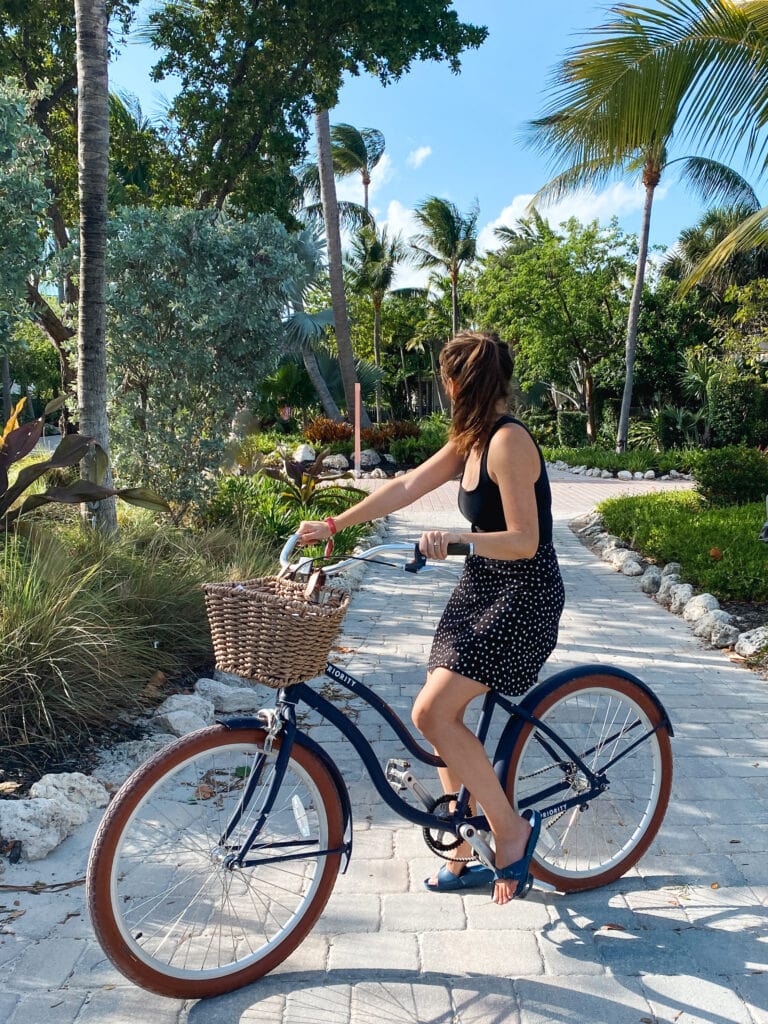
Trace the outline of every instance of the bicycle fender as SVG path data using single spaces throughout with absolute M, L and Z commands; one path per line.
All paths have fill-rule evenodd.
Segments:
M 532 713 L 536 705 L 553 691 L 569 681 L 592 675 L 606 675 L 631 681 L 645 693 L 660 713 L 661 723 L 671 737 L 675 734 L 668 713 L 654 691 L 640 679 L 631 673 L 615 666 L 592 664 L 565 669 L 538 683 L 517 703 L 522 710 Z M 493 761 L 494 769 L 502 785 L 505 783 L 509 759 L 516 740 L 525 723 L 523 718 L 512 716 L 506 724 L 497 744 Z
M 348 790 L 338 767 L 327 752 L 304 732 L 297 730 L 294 737 L 294 743 L 299 744 L 317 757 L 328 771 L 335 786 L 342 806 L 344 833 L 344 848 L 341 869 L 342 873 L 346 872 L 351 855 L 353 834 L 352 825 L 352 809 Z M 219 723 L 230 729 L 263 729 L 263 723 L 252 716 L 229 716 L 225 718 L 218 719 Z

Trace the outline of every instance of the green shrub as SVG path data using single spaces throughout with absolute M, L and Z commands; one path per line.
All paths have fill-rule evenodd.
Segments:
M 753 445 L 758 443 L 759 422 L 767 416 L 765 391 L 754 377 L 741 377 L 733 370 L 715 376 L 708 382 L 707 393 L 709 408 L 709 418 L 714 445 L 725 446 L 742 444 Z
M 663 563 L 674 561 L 681 563 L 683 578 L 700 590 L 711 593 L 721 600 L 768 601 L 768 549 L 756 539 L 765 518 L 765 501 L 747 505 L 724 507 L 708 506 L 696 492 L 683 491 L 609 499 L 598 506 L 607 530 L 631 544 L 648 557 Z
M 621 470 L 627 470 L 633 472 L 653 470 L 660 475 L 667 474 L 672 469 L 682 472 L 690 472 L 694 458 L 698 453 L 698 449 L 682 449 L 669 452 L 659 452 L 649 448 L 635 448 L 620 454 L 611 449 L 597 446 L 574 448 L 545 446 L 541 449 L 547 462 L 563 461 L 571 466 L 583 466 L 602 469 L 615 473 Z
M 587 439 L 587 426 L 588 418 L 586 413 L 569 410 L 559 410 L 557 414 L 557 432 L 560 445 L 567 447 L 579 447 L 584 445 Z
M 417 465 L 425 461 L 442 448 L 447 441 L 449 428 L 448 422 L 443 416 L 434 415 L 420 421 L 418 437 L 407 436 L 393 440 L 390 445 L 390 453 L 398 463 L 406 465 Z
M 768 492 L 768 457 L 757 449 L 738 446 L 728 446 L 718 449 L 702 450 L 696 456 L 693 467 L 698 489 L 704 498 L 715 504 L 727 505 L 732 504 L 738 505 L 763 500 Z

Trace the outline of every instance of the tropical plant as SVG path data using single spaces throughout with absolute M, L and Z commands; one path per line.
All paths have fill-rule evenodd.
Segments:
M 363 204 L 365 211 L 369 211 L 369 191 L 372 172 L 383 156 L 386 144 L 383 133 L 377 129 L 369 128 L 358 129 L 346 123 L 330 126 L 334 169 L 337 176 L 342 178 L 354 174 L 359 174 L 363 185 L 364 199 Z
M 442 268 L 446 273 L 450 282 L 453 336 L 459 331 L 458 281 L 461 269 L 475 260 L 477 253 L 477 224 L 480 207 L 475 203 L 465 215 L 453 202 L 431 195 L 415 209 L 415 217 L 423 230 L 414 236 L 412 244 L 419 266 L 431 269 Z
M 647 259 L 651 212 L 654 196 L 663 174 L 674 163 L 681 163 L 682 178 L 706 200 L 756 203 L 754 192 L 744 178 L 722 163 L 694 155 L 671 159 L 670 148 L 675 130 L 682 120 L 698 73 L 697 62 L 682 50 L 675 62 L 651 45 L 655 12 L 647 12 L 647 24 L 633 7 L 618 6 L 611 9 L 612 19 L 591 31 L 596 40 L 575 48 L 556 70 L 549 109 L 529 126 L 534 146 L 551 155 L 565 169 L 539 191 L 533 202 L 558 198 L 568 191 L 599 184 L 620 173 L 641 178 L 645 195 L 636 271 L 626 326 L 625 379 L 617 435 L 617 449 L 626 448 L 632 393 L 638 322 Z M 686 3 L 703 6 L 702 0 L 662 0 L 672 22 Z
M 374 226 L 362 228 L 353 238 L 350 252 L 347 259 L 348 280 L 353 291 L 370 299 L 373 310 L 373 343 L 374 363 L 377 368 L 381 366 L 381 354 L 382 334 L 381 319 L 382 305 L 386 296 L 392 288 L 398 265 L 406 260 L 408 255 L 406 248 L 399 235 L 390 238 L 385 227 L 380 231 Z M 376 387 L 376 421 L 381 424 L 381 382 Z M 403 289 L 403 293 L 412 294 L 414 289 Z
M 42 416 L 19 427 L 18 420 L 26 398 L 18 403 L 4 429 L 0 442 L 0 530 L 5 531 L 15 526 L 20 516 L 32 510 L 54 503 L 78 504 L 86 503 L 91 507 L 94 503 L 116 496 L 131 504 L 157 511 L 169 511 L 167 503 L 148 490 L 140 488 L 117 489 L 103 482 L 107 477 L 107 455 L 93 439 L 76 434 L 67 434 L 60 442 L 50 457 L 23 467 L 12 481 L 9 475 L 10 468 L 30 454 L 42 435 L 46 416 L 59 409 L 65 400 L 61 398 L 48 404 Z M 94 479 L 87 480 L 79 479 L 69 484 L 48 486 L 44 491 L 23 497 L 28 488 L 47 473 L 74 466 L 92 452 L 95 468 Z

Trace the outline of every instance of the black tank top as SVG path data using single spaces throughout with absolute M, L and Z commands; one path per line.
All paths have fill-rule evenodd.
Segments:
M 472 532 L 501 532 L 507 529 L 500 492 L 498 487 L 488 474 L 487 465 L 487 456 L 491 438 L 500 427 L 508 423 L 513 423 L 521 426 L 530 434 L 525 425 L 512 416 L 504 415 L 494 424 L 481 457 L 478 485 L 469 492 L 463 488 L 463 477 L 459 488 L 458 505 L 461 512 L 471 524 Z M 544 459 L 537 444 L 540 462 L 540 474 L 534 486 L 538 517 L 539 546 L 552 543 L 551 492 Z

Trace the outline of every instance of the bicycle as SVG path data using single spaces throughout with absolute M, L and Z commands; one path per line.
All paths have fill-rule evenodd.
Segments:
M 97 937 L 111 962 L 136 984 L 167 997 L 196 998 L 223 993 L 261 978 L 295 950 L 317 921 L 352 850 L 352 808 L 344 779 L 329 754 L 297 725 L 297 705 L 313 709 L 351 741 L 381 799 L 402 818 L 422 828 L 429 849 L 448 858 L 464 839 L 483 863 L 493 865 L 487 823 L 481 813 L 472 813 L 468 792 L 434 798 L 412 772 L 410 760 L 392 759 L 383 768 L 355 723 L 305 681 L 277 691 L 275 705 L 251 717 L 233 717 L 180 739 L 137 770 L 114 797 L 97 832 L 88 866 L 87 900 Z M 495 712 L 508 715 L 493 753 L 494 767 L 516 811 L 537 808 L 544 821 L 531 869 L 538 885 L 567 893 L 603 886 L 622 876 L 645 853 L 663 821 L 672 783 L 671 722 L 659 699 L 643 681 L 619 668 L 590 665 L 562 671 L 540 682 L 516 702 L 491 690 L 482 700 L 476 733 L 485 746 Z M 373 708 L 388 724 L 411 758 L 433 768 L 443 762 L 423 748 L 388 704 L 361 681 L 329 661 L 324 674 Z M 367 560 L 387 551 L 415 554 L 406 571 L 422 572 L 427 562 L 411 544 L 384 543 L 364 553 Z M 355 560 L 347 559 L 326 570 L 329 575 L 342 571 Z M 281 553 L 281 564 L 288 564 L 295 536 Z M 469 545 L 451 545 L 450 554 L 468 554 Z

